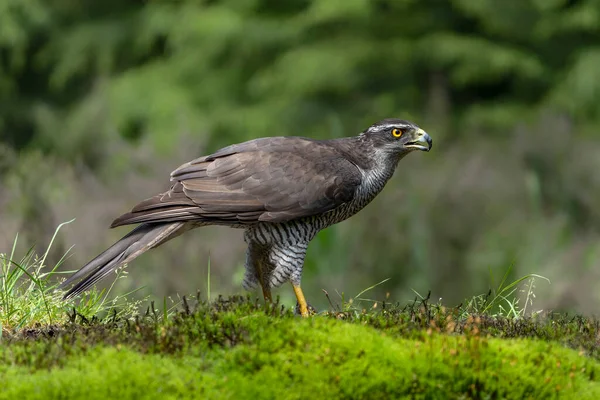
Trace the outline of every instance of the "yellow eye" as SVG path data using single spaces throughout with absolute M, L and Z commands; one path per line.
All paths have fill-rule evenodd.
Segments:
M 395 128 L 392 131 L 392 135 L 397 138 L 401 137 L 403 133 L 403 131 L 401 129 Z

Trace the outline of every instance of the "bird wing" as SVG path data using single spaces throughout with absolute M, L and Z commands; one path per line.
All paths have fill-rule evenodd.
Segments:
M 174 183 L 168 191 L 139 203 L 129 212 L 116 219 L 111 226 L 150 222 L 196 221 L 229 224 L 265 222 L 283 222 L 298 218 L 324 213 L 352 200 L 362 180 L 362 171 L 329 142 L 295 137 L 279 137 L 258 139 L 224 148 L 212 154 L 184 164 L 171 173 L 171 179 Z

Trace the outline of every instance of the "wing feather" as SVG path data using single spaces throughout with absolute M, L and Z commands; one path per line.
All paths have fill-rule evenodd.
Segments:
M 172 186 L 169 191 L 141 202 L 129 212 L 116 219 L 111 226 L 145 222 L 156 222 L 180 220 L 231 224 L 254 223 L 261 221 L 281 222 L 326 212 L 352 200 L 357 188 L 361 184 L 362 174 L 359 168 L 328 142 L 294 137 L 279 137 L 259 139 L 223 148 L 211 155 L 198 158 L 179 167 L 171 174 Z

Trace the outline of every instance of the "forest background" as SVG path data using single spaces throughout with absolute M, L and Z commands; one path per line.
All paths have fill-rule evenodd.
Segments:
M 73 246 L 64 269 L 76 269 L 127 232 L 127 228 L 108 230 L 110 222 L 137 202 L 168 188 L 168 173 L 186 161 L 232 143 L 263 136 L 294 135 L 325 139 L 354 135 L 381 118 L 398 117 L 415 121 L 434 137 L 433 151 L 407 156 L 381 196 L 354 218 L 320 233 L 308 250 L 303 283 L 306 295 L 317 308 L 328 305 L 322 289 L 339 301 L 338 293 L 349 297 L 383 280 L 367 297 L 403 302 L 428 291 L 448 305 L 457 305 L 465 298 L 488 291 L 510 267 L 513 278 L 534 272 L 550 279 L 536 281 L 536 308 L 594 312 L 600 299 L 600 41 L 600 0 L 182 0 L 176 1 L 0 0 L 0 252 L 9 253 L 18 232 L 20 255 L 33 245 L 42 253 L 59 223 L 77 218 L 61 230 L 48 260 L 51 265 Z M 155 298 L 206 291 L 209 277 L 212 294 L 240 293 L 245 248 L 240 231 L 210 227 L 191 232 L 143 256 L 130 265 L 128 278 L 118 281 L 119 293 L 143 286 L 137 295 Z M 290 290 L 280 291 L 286 302 L 293 304 Z

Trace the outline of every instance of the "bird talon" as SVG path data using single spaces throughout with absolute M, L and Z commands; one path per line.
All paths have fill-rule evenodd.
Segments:
M 300 315 L 304 317 L 312 316 L 317 314 L 317 310 L 308 303 L 306 303 L 306 310 L 303 312 L 301 305 L 297 303 L 294 309 L 294 314 L 296 315 Z

